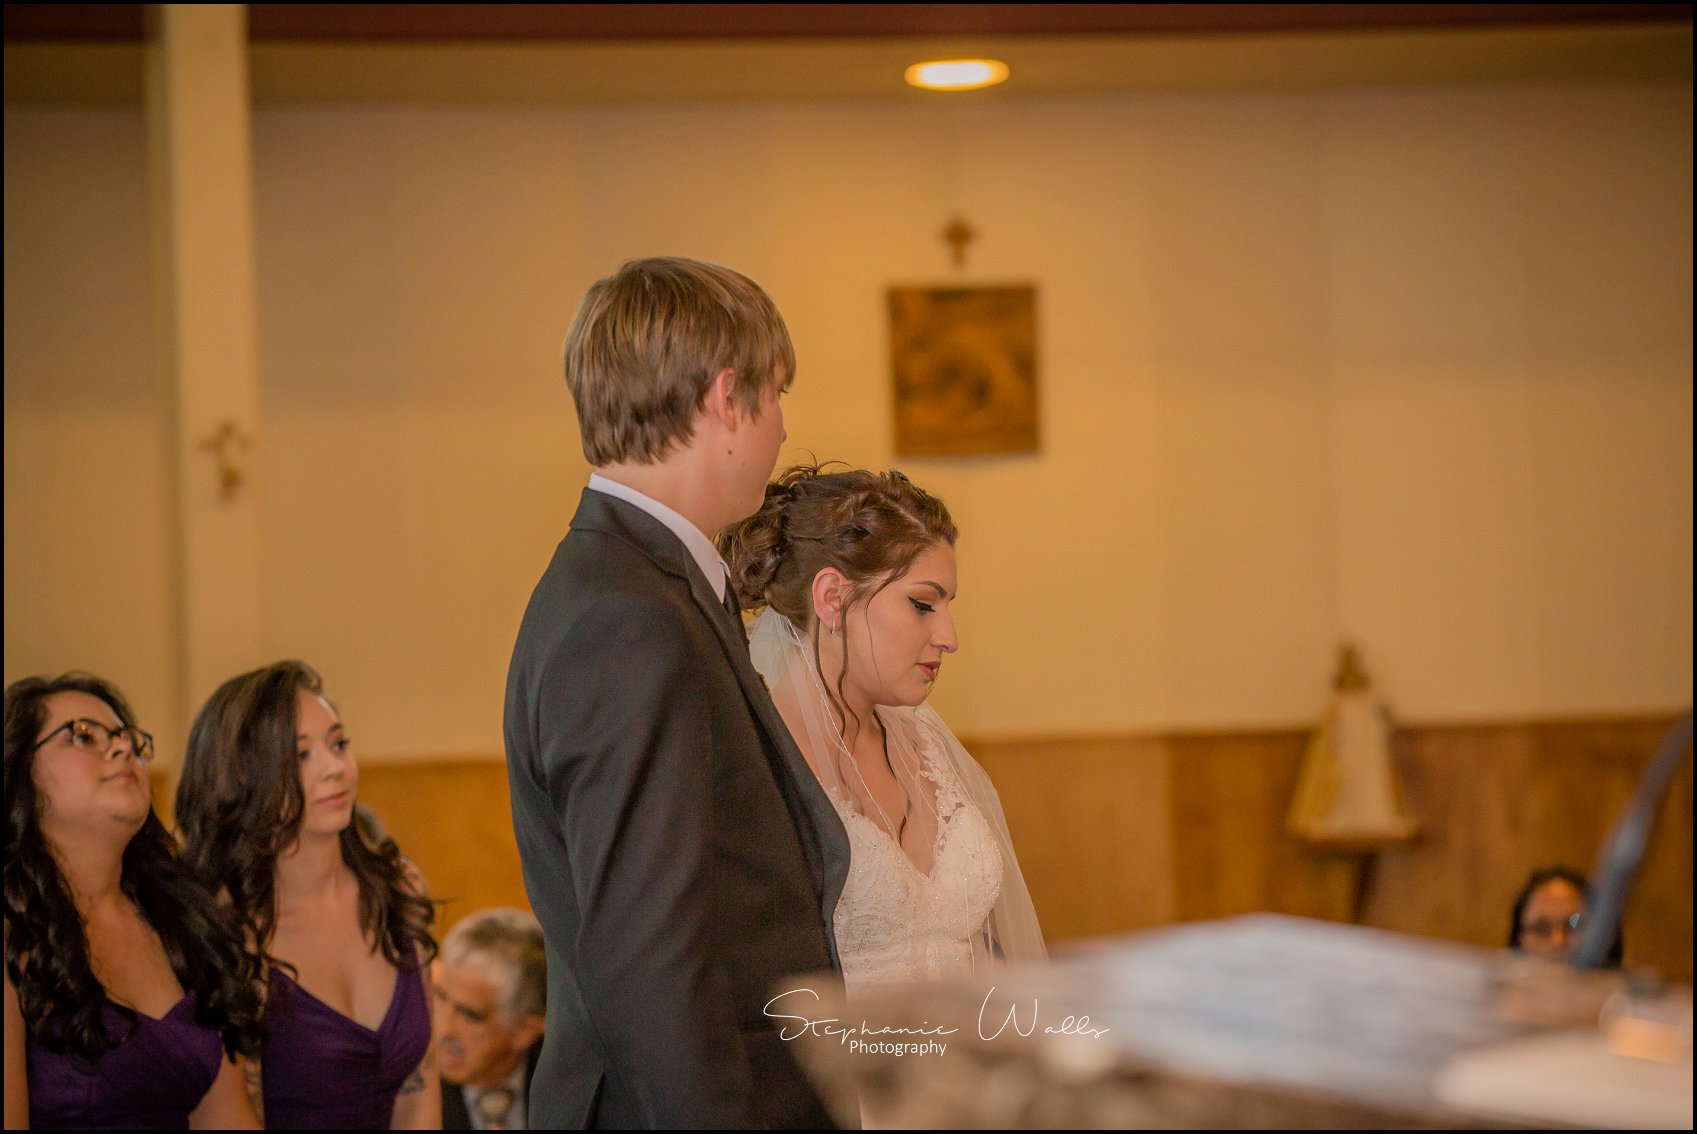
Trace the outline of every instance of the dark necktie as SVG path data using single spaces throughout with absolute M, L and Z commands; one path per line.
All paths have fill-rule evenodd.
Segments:
M 742 611 L 733 586 L 727 576 L 722 604 L 730 619 L 730 624 L 735 633 L 736 640 L 740 642 L 745 650 L 750 649 L 746 630 L 742 618 Z
M 485 1130 L 503 1130 L 507 1128 L 506 1121 L 514 1100 L 514 1090 L 507 1087 L 498 1087 L 485 1090 L 478 1097 L 475 1104 Z

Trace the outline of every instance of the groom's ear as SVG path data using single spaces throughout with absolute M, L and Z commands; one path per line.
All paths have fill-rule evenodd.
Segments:
M 834 567 L 822 568 L 815 576 L 811 588 L 811 600 L 813 611 L 820 624 L 828 630 L 841 624 L 843 611 L 851 585 L 848 579 Z
M 740 407 L 736 397 L 738 385 L 735 369 L 727 367 L 717 373 L 707 389 L 702 406 L 702 412 L 707 413 L 728 429 L 735 429 Z

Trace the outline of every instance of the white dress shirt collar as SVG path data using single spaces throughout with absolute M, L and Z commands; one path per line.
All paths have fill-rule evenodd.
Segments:
M 728 580 L 728 567 L 710 539 L 690 521 L 674 510 L 631 487 L 609 479 L 598 473 L 592 473 L 587 488 L 620 499 L 648 513 L 678 536 L 697 563 L 717 598 L 723 603 Z

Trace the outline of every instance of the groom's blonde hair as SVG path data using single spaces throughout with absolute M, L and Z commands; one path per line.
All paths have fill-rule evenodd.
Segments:
M 652 463 L 692 436 L 696 417 L 718 372 L 732 369 L 735 399 L 751 415 L 758 415 L 763 394 L 770 384 L 788 385 L 795 373 L 795 355 L 787 328 L 774 303 L 752 279 L 720 265 L 678 257 L 633 260 L 590 287 L 569 328 L 562 353 L 565 376 L 577 410 L 584 454 L 593 467 L 615 462 Z

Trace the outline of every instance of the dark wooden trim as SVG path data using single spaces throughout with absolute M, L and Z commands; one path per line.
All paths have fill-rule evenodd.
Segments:
M 1303 31 L 1692 21 L 1691 4 L 1589 4 L 481 4 L 249 4 L 250 37 L 266 41 L 678 40 L 993 35 L 1118 35 L 1227 34 Z M 5 41 L 140 41 L 145 33 L 145 4 L 8 4 L 3 7 Z
M 4 4 L 3 9 L 4 41 L 9 42 L 46 41 L 139 42 L 144 38 L 144 4 Z
M 1159 744 L 1174 742 L 1224 740 L 1267 740 L 1312 733 L 1317 722 L 1153 729 L 1134 729 L 1080 733 L 1016 733 L 961 736 L 963 745 L 971 752 L 981 746 L 1002 748 Z M 1506 716 L 1436 719 L 1411 719 L 1392 715 L 1398 732 L 1427 733 L 1516 729 L 1651 726 L 1667 727 L 1687 710 L 1683 706 L 1656 711 Z

